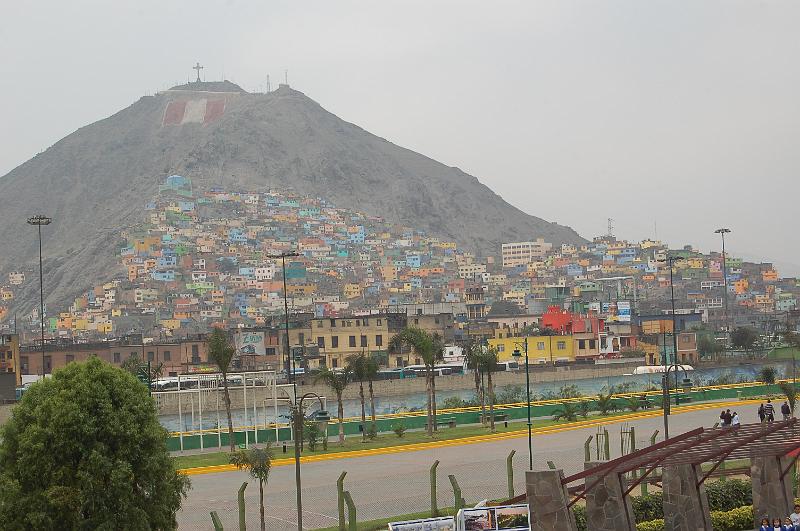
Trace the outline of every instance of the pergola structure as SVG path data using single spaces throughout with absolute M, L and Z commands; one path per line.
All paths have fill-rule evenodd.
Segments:
M 556 520 L 561 523 L 572 515 L 570 509 L 580 498 L 586 501 L 587 526 L 589 530 L 635 530 L 635 522 L 629 498 L 631 491 L 657 469 L 661 467 L 666 530 L 711 529 L 710 513 L 703 484 L 725 460 L 750 458 L 754 506 L 754 514 L 757 520 L 764 516 L 787 516 L 793 504 L 792 484 L 789 473 L 800 454 L 800 425 L 795 418 L 786 421 L 719 428 L 698 428 L 610 461 L 587 463 L 584 471 L 565 477 L 562 471 L 529 472 L 528 498 L 534 523 L 542 517 L 541 526 L 534 525 L 531 529 L 546 529 L 557 521 L 546 518 L 545 513 L 564 512 Z M 543 494 L 554 488 L 560 491 L 561 507 L 556 508 L 551 497 L 546 500 L 547 509 L 537 511 L 537 491 Z M 535 481 L 547 476 L 548 487 Z M 713 464 L 708 470 L 702 470 L 702 464 Z M 570 485 L 583 480 L 583 487 Z

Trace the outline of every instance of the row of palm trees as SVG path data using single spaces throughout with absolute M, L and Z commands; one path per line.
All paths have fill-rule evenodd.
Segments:
M 344 416 L 343 395 L 348 383 L 358 382 L 361 407 L 362 440 L 367 440 L 365 383 L 369 395 L 372 430 L 375 431 L 375 404 L 373 384 L 379 369 L 378 361 L 370 354 L 362 352 L 347 358 L 345 367 L 340 370 L 323 369 L 315 378 L 315 382 L 322 383 L 329 387 L 337 399 L 338 441 L 343 444 L 345 439 L 343 421 Z M 411 349 L 425 367 L 427 423 L 426 428 L 429 437 L 437 430 L 436 371 L 436 364 L 444 358 L 445 344 L 440 335 L 410 326 L 395 335 L 389 341 L 389 349 L 401 351 Z M 476 395 L 481 405 L 481 417 L 484 424 L 488 423 L 491 430 L 495 431 L 494 412 L 494 388 L 492 376 L 498 362 L 498 350 L 481 345 L 471 344 L 465 348 L 466 365 L 474 371 Z M 215 327 L 209 338 L 209 357 L 218 367 L 221 372 L 231 454 L 236 451 L 227 376 L 236 351 L 224 330 Z M 488 400 L 489 414 L 486 416 L 486 404 Z

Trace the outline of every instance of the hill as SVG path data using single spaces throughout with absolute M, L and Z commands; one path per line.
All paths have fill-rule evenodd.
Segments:
M 571 229 L 539 219 L 514 208 L 471 175 L 391 143 L 333 115 L 307 96 L 284 85 L 269 94 L 249 94 L 230 82 L 189 83 L 140 100 L 108 118 L 81 128 L 0 179 L 0 240 L 6 243 L 0 257 L 0 284 L 5 283 L 9 272 L 19 270 L 35 272 L 37 248 L 34 229 L 24 221 L 32 214 L 43 213 L 54 219 L 44 232 L 47 301 L 60 305 L 97 282 L 123 273 L 116 258 L 121 231 L 140 222 L 142 198 L 152 197 L 166 175 L 181 174 L 201 186 L 259 190 L 292 188 L 296 193 L 329 199 L 341 207 L 355 209 L 455 241 L 480 255 L 499 252 L 500 242 L 541 238 L 555 243 L 584 241 Z M 36 282 L 26 282 L 19 291 L 15 306 L 26 312 L 39 297 Z

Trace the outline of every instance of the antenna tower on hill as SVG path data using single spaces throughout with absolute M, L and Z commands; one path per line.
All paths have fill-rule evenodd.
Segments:
M 270 93 L 271 91 L 270 77 L 271 76 L 267 75 L 267 93 Z
M 614 238 L 614 236 L 613 232 L 614 226 L 613 227 L 614 220 L 611 218 L 607 218 L 608 225 L 607 232 L 607 236 L 610 238 Z

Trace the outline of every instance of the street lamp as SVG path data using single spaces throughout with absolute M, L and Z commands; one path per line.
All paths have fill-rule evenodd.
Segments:
M 727 228 L 720 228 L 715 230 L 715 234 L 720 234 L 722 242 L 722 262 L 724 290 L 724 313 L 723 318 L 728 336 L 730 333 L 730 326 L 728 314 L 728 288 L 726 266 L 725 237 L 725 234 L 731 233 L 731 230 Z
M 525 360 L 526 387 L 527 409 L 528 444 L 529 450 L 529 469 L 533 471 L 532 460 L 532 432 L 531 409 L 530 383 L 529 372 L 528 345 L 528 340 L 526 336 L 522 343 L 524 348 Z M 520 351 L 517 347 L 512 354 L 516 359 L 521 357 Z
M 675 369 L 675 388 L 678 389 L 677 358 L 678 349 L 677 340 L 677 332 L 673 272 L 674 268 L 674 262 L 683 260 L 683 257 L 677 256 L 667 256 L 663 262 L 667 262 L 670 269 L 670 292 L 672 315 L 673 362 Z M 668 438 L 668 417 L 670 409 L 669 373 L 669 369 L 666 370 L 664 380 L 664 402 L 663 406 L 665 431 L 665 438 Z M 676 407 L 678 404 L 678 397 L 676 393 Z
M 291 383 L 293 384 L 294 410 L 296 411 L 298 406 L 297 389 L 294 371 L 290 369 L 290 364 L 289 331 L 288 308 L 287 290 L 286 273 L 286 258 L 301 256 L 295 251 L 290 251 L 281 253 L 277 255 L 267 255 L 268 258 L 276 259 L 280 258 L 282 262 L 283 278 L 283 293 L 285 316 L 285 334 L 286 356 L 286 366 L 287 376 L 291 371 Z M 301 481 L 300 458 L 300 448 L 296 430 L 295 428 L 294 445 L 295 472 L 296 490 L 297 520 L 298 530 L 302 531 L 302 504 Z
M 43 278 L 42 245 L 41 226 L 48 225 L 52 222 L 52 219 L 40 214 L 31 217 L 26 220 L 28 224 L 37 226 L 38 233 L 39 255 L 39 269 L 40 291 L 40 327 L 41 333 L 42 377 L 44 377 L 46 372 L 45 365 L 44 323 L 43 292 Z

